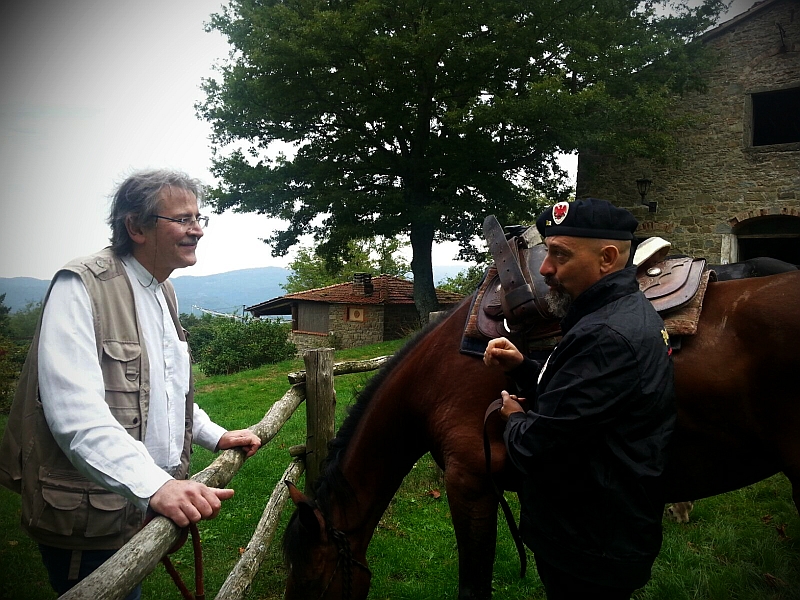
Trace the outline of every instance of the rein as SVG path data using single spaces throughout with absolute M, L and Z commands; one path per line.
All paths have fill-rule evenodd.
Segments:
M 354 558 L 353 558 L 350 544 L 344 532 L 334 528 L 330 528 L 329 533 L 333 540 L 338 552 L 338 556 L 335 568 L 328 582 L 320 595 L 320 599 L 324 597 L 331 585 L 335 577 L 340 565 L 343 565 L 342 572 L 343 577 L 342 594 L 342 600 L 349 600 L 352 598 L 353 570 L 353 565 L 359 566 L 368 573 L 371 579 L 372 573 L 368 566 Z
M 185 600 L 205 600 L 204 585 L 204 575 L 202 559 L 202 549 L 199 531 L 195 523 L 190 523 L 188 527 L 182 528 L 178 539 L 162 558 L 161 561 L 164 565 L 167 572 L 170 576 Z M 189 533 L 191 533 L 194 556 L 195 580 L 195 595 L 191 593 L 183 581 L 180 575 L 173 565 L 169 556 L 177 551 L 184 545 L 188 538 Z M 157 514 L 151 513 L 145 520 L 142 526 L 143 527 L 153 519 Z
M 490 416 L 501 409 L 503 404 L 502 399 L 497 399 L 492 402 L 487 409 L 484 417 L 483 440 L 486 463 L 487 474 L 503 511 L 520 559 L 521 572 L 520 577 L 524 579 L 527 566 L 527 557 L 522 539 L 511 510 L 502 492 L 497 485 L 492 475 L 491 460 L 491 447 L 488 433 L 487 424 Z

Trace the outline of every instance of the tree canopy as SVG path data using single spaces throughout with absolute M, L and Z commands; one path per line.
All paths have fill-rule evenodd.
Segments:
M 528 220 L 540 208 L 538 199 L 558 200 L 567 194 L 556 156 L 587 147 L 618 154 L 662 155 L 670 151 L 675 124 L 666 115 L 673 94 L 693 85 L 700 45 L 687 43 L 714 22 L 724 2 L 707 0 L 698 8 L 676 7 L 672 13 L 662 10 L 668 2 L 627 0 L 388 0 L 232 0 L 208 25 L 226 35 L 233 49 L 227 62 L 219 67 L 221 78 L 203 81 L 207 97 L 197 111 L 213 125 L 214 173 L 222 183 L 210 194 L 214 209 L 261 213 L 284 219 L 288 227 L 269 238 L 275 254 L 284 254 L 303 234 L 314 233 L 322 256 L 337 256 L 351 239 L 408 234 L 411 240 L 415 301 L 423 319 L 436 307 L 431 257 L 433 241 L 458 240 L 465 258 L 477 251 L 471 244 L 486 214 L 494 213 L 503 222 Z M 289 154 L 270 157 L 270 145 L 279 140 L 292 146 Z
M 351 280 L 354 273 L 362 272 L 377 276 L 383 274 L 405 277 L 411 268 L 406 260 L 397 254 L 403 244 L 396 239 L 372 239 L 367 241 L 350 241 L 347 245 L 345 255 L 333 258 L 323 256 L 314 249 L 303 247 L 299 248 L 294 259 L 289 265 L 290 273 L 285 284 L 280 285 L 288 294 L 315 288 L 319 288 Z

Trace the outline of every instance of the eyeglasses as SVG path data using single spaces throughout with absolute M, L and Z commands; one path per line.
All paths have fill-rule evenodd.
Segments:
M 158 215 L 153 215 L 153 219 L 162 219 L 170 222 L 179 223 L 188 230 L 196 224 L 202 229 L 206 227 L 209 221 L 209 217 L 205 216 L 200 216 L 196 218 L 190 217 L 174 218 Z

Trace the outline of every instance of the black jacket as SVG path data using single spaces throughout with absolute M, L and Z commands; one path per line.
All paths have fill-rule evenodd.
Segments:
M 634 268 L 627 268 L 605 277 L 578 296 L 561 323 L 563 338 L 544 365 L 528 360 L 510 374 L 520 385 L 526 413 L 512 413 L 505 430 L 505 440 L 511 461 L 524 475 L 521 524 L 523 539 L 539 558 L 579 578 L 601 585 L 640 587 L 646 583 L 661 545 L 662 495 L 658 486 L 665 464 L 665 450 L 676 420 L 671 351 L 663 322 L 638 288 Z

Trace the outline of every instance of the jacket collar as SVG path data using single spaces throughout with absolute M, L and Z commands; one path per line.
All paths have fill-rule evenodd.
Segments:
M 636 267 L 631 266 L 610 274 L 604 277 L 588 288 L 575 299 L 561 322 L 562 333 L 565 334 L 585 316 L 622 297 L 632 294 L 640 289 L 636 277 Z

